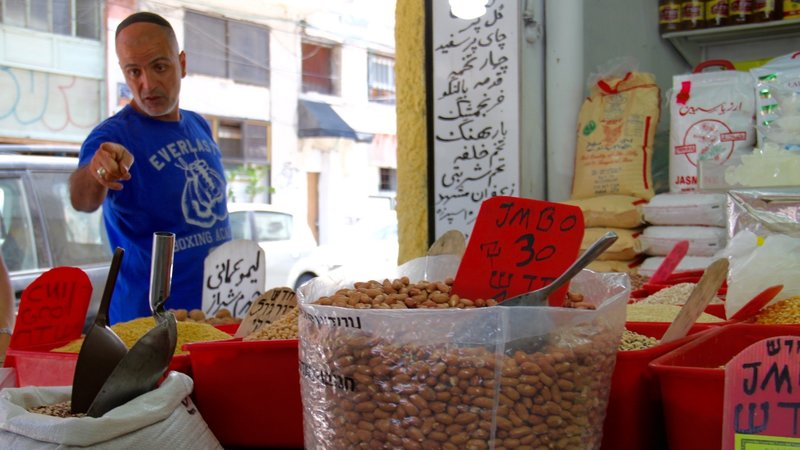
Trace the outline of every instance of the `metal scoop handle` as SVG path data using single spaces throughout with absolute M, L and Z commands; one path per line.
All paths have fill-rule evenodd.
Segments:
M 164 305 L 169 297 L 170 293 L 173 264 L 175 234 L 170 232 L 154 232 L 153 239 L 149 299 L 151 310 L 154 315 L 160 314 L 164 312 Z
M 594 243 L 563 273 L 548 285 L 540 289 L 519 295 L 498 303 L 502 306 L 544 306 L 549 295 L 571 279 L 596 258 L 613 244 L 618 238 L 616 233 L 609 231 Z

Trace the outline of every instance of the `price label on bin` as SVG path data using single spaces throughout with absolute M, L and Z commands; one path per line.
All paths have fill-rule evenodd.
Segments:
M 256 331 L 265 325 L 273 322 L 289 312 L 297 306 L 296 294 L 292 289 L 285 287 L 280 288 L 274 288 L 269 290 L 253 301 L 247 313 L 234 336 L 235 337 L 244 337 Z
M 797 393 L 800 388 L 800 336 L 787 335 L 767 338 L 749 346 L 729 361 L 725 367 L 723 425 L 723 450 L 763 449 L 795 449 L 800 447 L 800 398 Z
M 576 206 L 524 198 L 505 196 L 499 196 L 488 199 L 482 203 L 465 252 L 454 280 L 453 291 L 461 297 L 502 300 L 546 286 L 565 271 L 577 259 L 584 231 L 583 212 Z M 566 284 L 550 297 L 551 304 L 561 304 L 568 288 Z
M 35 345 L 74 340 L 80 337 L 84 324 L 92 292 L 92 285 L 87 275 L 83 270 L 73 267 L 56 267 L 42 274 L 24 290 L 20 302 L 13 332 L 9 346 L 16 349 L 23 349 Z

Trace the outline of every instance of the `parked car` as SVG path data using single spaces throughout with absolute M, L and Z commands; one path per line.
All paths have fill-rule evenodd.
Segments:
M 368 217 L 345 229 L 335 243 L 321 245 L 310 258 L 329 269 L 327 274 L 336 279 L 355 281 L 365 281 L 371 279 L 380 279 L 395 277 L 398 264 L 398 224 L 396 214 L 394 210 L 373 213 Z
M 88 275 L 93 287 L 91 302 L 87 312 L 86 325 L 90 325 L 94 320 L 109 268 L 111 254 L 100 210 L 87 214 L 73 210 L 69 199 L 68 178 L 77 165 L 78 147 L 62 146 L 20 146 L 0 145 L 0 250 L 8 268 L 17 307 L 24 289 L 39 276 L 53 267 L 64 266 L 78 267 Z
M 330 269 L 323 262 L 312 257 L 318 246 L 308 225 L 302 221 L 295 218 L 292 213 L 267 204 L 247 203 L 229 203 L 228 207 L 233 239 L 255 240 L 264 251 L 266 263 L 266 289 L 277 287 L 289 287 L 295 289 L 317 276 L 326 273 Z
M 101 209 L 89 214 L 73 210 L 69 198 L 68 178 L 78 163 L 77 156 L 80 149 L 76 146 L 32 146 L 0 145 L 0 249 L 9 271 L 17 308 L 24 289 L 41 275 L 54 267 L 69 266 L 80 268 L 89 276 L 93 289 L 90 304 L 87 311 L 84 332 L 93 323 L 105 285 L 112 254 L 103 222 Z M 265 251 L 267 288 L 287 286 L 295 289 L 310 279 L 327 272 L 330 268 L 313 256 L 317 244 L 308 226 L 288 212 L 263 204 L 230 203 L 229 210 L 234 239 L 255 239 Z

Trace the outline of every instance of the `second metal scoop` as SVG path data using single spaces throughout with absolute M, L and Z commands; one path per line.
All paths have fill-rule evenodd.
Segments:
M 73 385 L 71 397 L 71 413 L 86 413 L 101 388 L 114 369 L 127 353 L 128 349 L 122 340 L 108 325 L 108 312 L 111 299 L 124 253 L 124 249 L 117 247 L 114 253 L 98 311 L 93 325 L 85 337 L 78 356 L 73 381 Z
M 546 286 L 540 289 L 515 296 L 499 303 L 500 306 L 546 306 L 548 297 L 556 290 L 565 283 L 570 280 L 608 248 L 619 238 L 615 232 L 608 232 L 587 249 L 571 266 L 556 279 Z
M 173 356 L 177 341 L 177 324 L 174 315 L 170 311 L 165 311 L 164 307 L 170 292 L 175 235 L 167 232 L 158 232 L 154 234 L 150 287 L 150 303 L 156 325 L 136 342 L 110 375 L 87 412 L 90 417 L 99 417 L 112 409 L 124 404 L 133 399 L 154 389 L 168 368 Z

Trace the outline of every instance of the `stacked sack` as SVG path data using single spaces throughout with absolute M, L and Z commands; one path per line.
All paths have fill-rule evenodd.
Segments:
M 751 153 L 755 139 L 755 94 L 752 77 L 749 73 L 736 70 L 733 64 L 725 60 L 712 60 L 699 64 L 691 74 L 674 75 L 672 89 L 669 96 L 670 124 L 669 168 L 670 192 L 656 195 L 643 208 L 646 225 L 640 238 L 643 249 L 647 257 L 638 269 L 640 275 L 651 276 L 674 246 L 681 240 L 687 240 L 690 244 L 686 255 L 675 270 L 704 269 L 713 262 L 715 253 L 727 245 L 726 213 L 726 194 L 699 192 L 699 164 L 723 165 L 731 159 Z M 723 70 L 704 71 L 719 65 Z
M 574 199 L 563 202 L 580 208 L 584 216 L 585 231 L 581 246 L 581 251 L 585 250 L 608 231 L 614 231 L 618 236 L 618 240 L 586 268 L 600 272 L 632 272 L 641 261 L 640 255 L 643 249 L 639 238 L 644 221 L 642 206 L 647 201 L 637 197 L 626 195 L 605 195 L 582 199 Z
M 617 241 L 587 267 L 596 271 L 632 272 L 641 261 L 642 248 L 639 237 L 643 223 L 642 205 L 654 195 L 651 171 L 653 142 L 660 115 L 660 91 L 653 74 L 634 70 L 623 63 L 618 66 L 590 77 L 590 96 L 583 102 L 578 119 L 575 170 L 571 199 L 563 203 L 579 206 L 583 212 L 586 229 L 581 247 L 582 252 L 608 231 L 613 231 L 619 236 Z
M 649 255 L 638 269 L 638 273 L 645 276 L 651 276 L 675 244 L 682 240 L 687 240 L 689 244 L 688 252 L 675 271 L 704 269 L 713 262 L 715 253 L 727 246 L 726 209 L 726 195 L 717 193 L 696 193 L 664 193 L 654 196 L 647 204 L 642 206 L 644 219 L 649 225 L 645 227 L 639 239 L 645 254 Z

